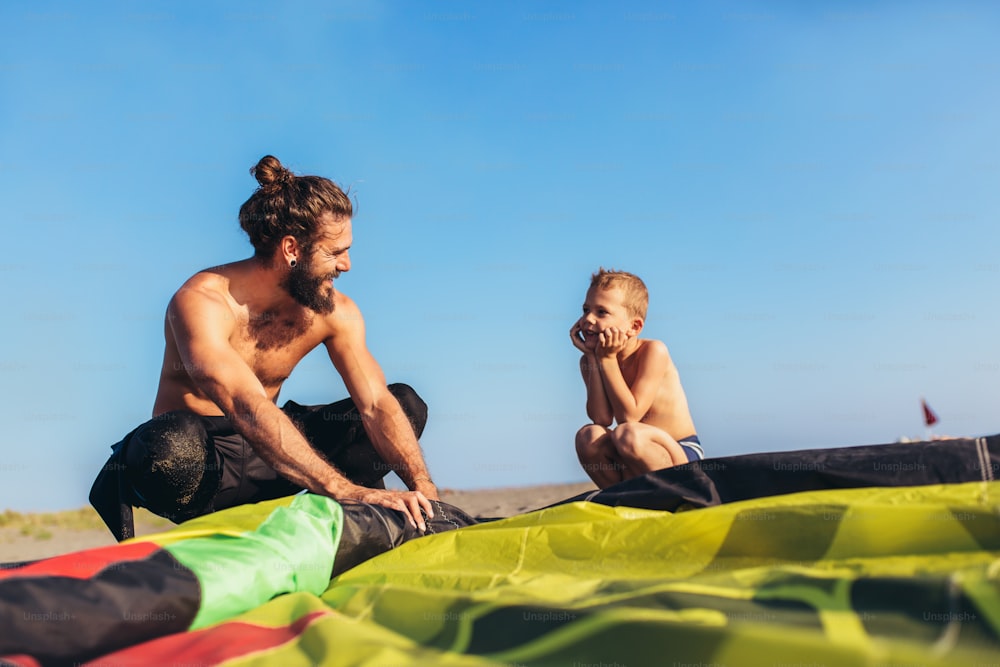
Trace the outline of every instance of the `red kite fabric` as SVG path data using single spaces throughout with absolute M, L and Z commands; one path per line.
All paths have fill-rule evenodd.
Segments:
M 925 425 L 928 427 L 932 426 L 939 421 L 937 416 L 930 408 L 922 398 L 921 402 L 924 416 Z

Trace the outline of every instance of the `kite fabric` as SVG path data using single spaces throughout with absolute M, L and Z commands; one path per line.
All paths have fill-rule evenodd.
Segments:
M 921 402 L 923 414 L 924 416 L 925 426 L 930 427 L 937 423 L 939 420 L 937 416 L 931 409 L 924 399 L 922 399 Z
M 325 590 L 332 576 L 419 535 L 400 512 L 362 503 L 339 504 L 328 498 L 305 494 L 251 505 L 245 505 L 195 519 L 167 532 L 119 544 L 0 569 L 0 657 L 16 663 L 15 655 L 33 656 L 43 664 L 72 664 L 156 637 L 205 627 L 257 607 L 277 595 L 302 591 L 318 594 Z M 426 521 L 431 534 L 472 524 L 476 521 L 457 508 L 435 501 L 435 517 Z
M 944 459 L 938 469 L 886 470 L 881 484 L 832 469 L 847 450 L 822 450 L 824 482 L 810 468 L 798 470 L 825 487 L 752 496 L 752 480 L 737 490 L 732 472 L 749 463 L 763 469 L 763 459 L 738 457 L 701 461 L 703 476 L 691 477 L 691 464 L 634 480 L 619 498 L 614 489 L 594 495 L 612 503 L 573 501 L 530 513 L 412 539 L 390 538 L 389 551 L 334 569 L 350 523 L 364 542 L 365 524 L 344 516 L 352 507 L 308 495 L 226 510 L 188 522 L 161 534 L 0 571 L 0 657 L 13 664 L 198 665 L 586 665 L 928 665 L 1000 663 L 1000 482 L 995 482 L 998 437 L 968 441 L 919 444 L 905 460 L 894 446 L 856 448 L 862 466 Z M 91 633 L 89 617 L 114 607 L 121 627 L 102 627 L 107 636 L 122 638 L 117 648 L 90 653 L 55 653 L 56 639 Z M 44 626 L 45 643 L 19 647 L 10 639 L 12 624 Z M 666 489 L 709 502 L 655 500 L 634 490 L 642 482 L 662 496 Z M 768 455 L 776 474 L 802 462 L 798 452 Z M 67 583 L 96 579 L 124 588 L 78 591 Z M 29 609 L 26 583 L 43 588 L 49 602 Z M 646 505 L 674 505 L 674 511 L 626 506 L 629 497 Z M 136 628 L 158 627 L 158 635 L 136 638 Z M 971 481 L 932 479 L 976 474 Z M 156 599 L 157 607 L 141 606 L 141 599 Z
M 810 490 L 846 488 L 908 486 L 992 480 L 1000 469 L 1000 435 L 987 437 L 793 451 L 776 453 L 752 454 L 703 460 L 627 480 L 602 491 L 583 494 L 569 500 L 588 500 L 604 504 L 673 511 L 686 508 L 696 508 Z

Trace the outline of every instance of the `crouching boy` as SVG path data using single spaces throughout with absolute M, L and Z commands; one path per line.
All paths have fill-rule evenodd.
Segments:
M 580 367 L 587 392 L 586 412 L 593 423 L 584 426 L 576 433 L 576 449 L 581 464 L 592 480 L 602 489 L 628 478 L 704 458 L 677 370 L 664 343 L 658 340 L 640 339 L 648 304 L 648 292 L 642 280 L 628 272 L 601 269 L 593 277 L 583 305 L 583 315 L 571 328 L 570 335 L 574 346 L 582 352 Z

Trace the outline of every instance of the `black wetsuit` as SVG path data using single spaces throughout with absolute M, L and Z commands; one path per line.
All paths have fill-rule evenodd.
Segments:
M 112 447 L 113 453 L 98 475 L 90 494 L 90 501 L 119 540 L 134 536 L 132 506 L 141 506 L 176 523 L 225 508 L 294 494 L 302 489 L 270 467 L 236 431 L 230 419 L 220 416 L 201 416 L 185 409 L 159 415 L 139 426 Z M 349 398 L 328 405 L 304 406 L 289 400 L 282 408 L 317 451 L 357 485 L 384 489 L 382 479 L 392 469 L 376 452 L 368 437 L 354 402 Z M 427 406 L 410 386 L 394 383 L 388 388 L 399 401 L 419 439 L 427 419 Z

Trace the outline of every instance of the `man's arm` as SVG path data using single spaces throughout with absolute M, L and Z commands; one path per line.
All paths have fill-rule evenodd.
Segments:
M 395 396 L 388 390 L 383 372 L 366 346 L 364 321 L 360 311 L 352 300 L 340 293 L 336 309 L 331 316 L 334 322 L 334 332 L 325 342 L 331 360 L 344 382 L 352 399 L 359 411 L 366 431 L 377 453 L 411 490 L 420 492 L 429 499 L 438 499 L 438 492 L 430 476 L 415 433 L 410 422 Z
M 406 511 L 414 525 L 425 526 L 419 510 L 393 497 L 372 496 L 372 490 L 355 485 L 318 454 L 286 415 L 270 400 L 258 378 L 228 342 L 235 323 L 230 309 L 220 294 L 207 289 L 185 287 L 178 291 L 168 307 L 168 319 L 183 363 L 196 386 L 217 405 L 232 422 L 236 431 L 245 438 L 259 456 L 284 477 L 314 493 L 334 498 L 361 500 Z
M 617 351 L 624 346 L 626 340 L 624 332 L 615 331 L 601 335 L 606 338 L 598 348 L 598 361 L 606 392 L 616 420 L 619 424 L 640 421 L 650 409 L 670 362 L 669 355 L 666 347 L 661 341 L 650 340 L 636 353 L 638 366 L 635 378 L 631 387 L 625 382 L 617 357 Z

